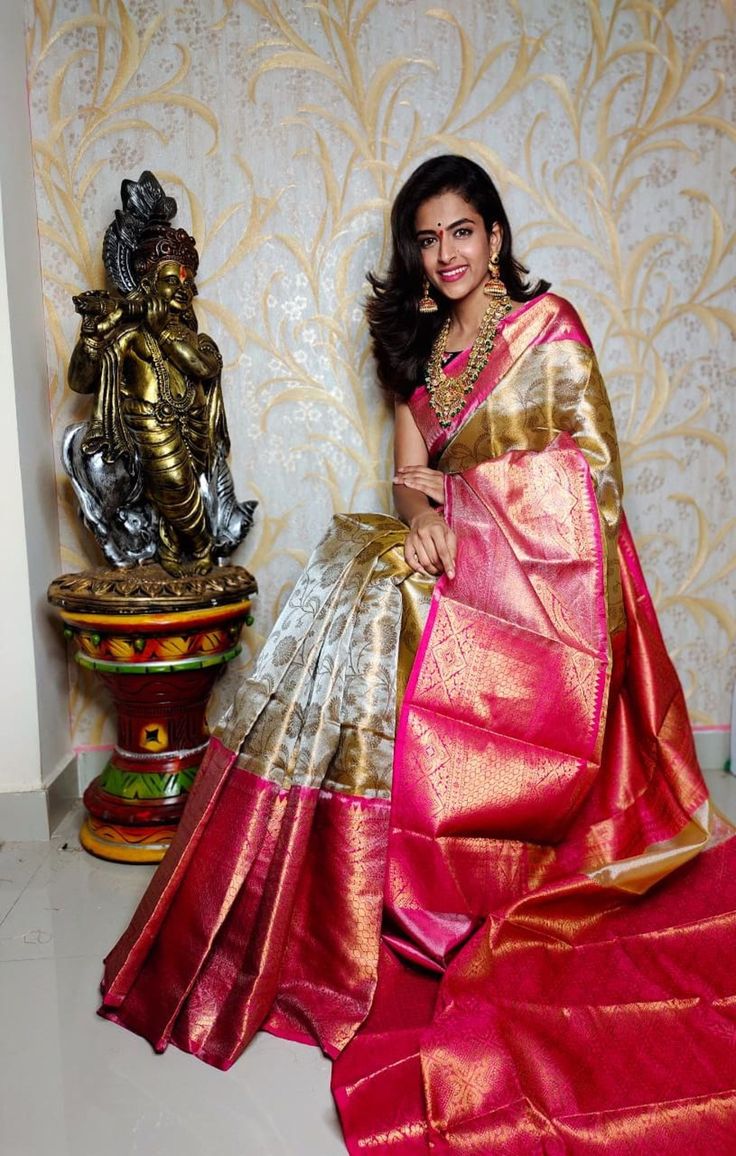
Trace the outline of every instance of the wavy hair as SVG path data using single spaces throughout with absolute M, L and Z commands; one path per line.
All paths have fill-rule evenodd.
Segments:
M 389 392 L 406 398 L 421 381 L 432 343 L 448 314 L 450 305 L 444 297 L 437 298 L 437 313 L 423 314 L 417 310 L 424 274 L 415 228 L 416 211 L 428 199 L 450 191 L 459 195 L 482 217 L 487 233 L 498 222 L 502 232 L 499 272 L 510 296 L 519 301 L 526 301 L 548 290 L 549 283 L 541 280 L 531 286 L 526 279 L 528 271 L 513 255 L 511 228 L 495 184 L 479 165 L 465 157 L 449 154 L 427 160 L 414 171 L 401 188 L 394 202 L 391 214 L 392 252 L 387 273 L 383 278 L 371 272 L 366 276 L 374 292 L 365 305 L 380 385 Z

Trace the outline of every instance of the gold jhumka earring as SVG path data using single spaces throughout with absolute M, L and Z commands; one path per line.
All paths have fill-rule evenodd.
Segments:
M 489 256 L 488 269 L 490 280 L 483 286 L 483 291 L 485 295 L 491 298 L 501 298 L 507 295 L 506 287 L 500 277 L 499 267 L 500 265 L 500 257 L 496 254 Z
M 429 281 L 425 276 L 423 284 L 423 294 L 418 303 L 418 309 L 420 313 L 425 314 L 433 313 L 438 311 L 438 307 L 436 302 L 429 293 Z

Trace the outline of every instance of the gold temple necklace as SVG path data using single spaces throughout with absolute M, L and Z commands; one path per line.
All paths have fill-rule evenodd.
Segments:
M 442 428 L 447 428 L 465 406 L 467 398 L 486 363 L 494 345 L 498 324 L 512 308 L 512 302 L 506 294 L 491 302 L 485 311 L 464 370 L 454 376 L 449 376 L 445 371 L 442 363 L 452 319 L 448 315 L 433 344 L 425 375 L 430 404 Z

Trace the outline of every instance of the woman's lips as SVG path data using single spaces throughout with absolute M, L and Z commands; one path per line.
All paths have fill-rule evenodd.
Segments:
M 453 282 L 459 280 L 464 275 L 467 270 L 468 266 L 464 265 L 465 266 L 455 267 L 451 269 L 440 271 L 438 275 L 444 281 Z

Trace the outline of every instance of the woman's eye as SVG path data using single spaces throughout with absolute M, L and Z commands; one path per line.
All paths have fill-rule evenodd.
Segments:
M 419 239 L 419 247 L 423 249 L 427 248 L 435 242 L 435 238 L 430 236 L 426 236 Z
M 471 235 L 472 231 L 470 228 L 465 227 L 461 227 L 455 231 L 454 236 L 457 237 L 465 237 Z

